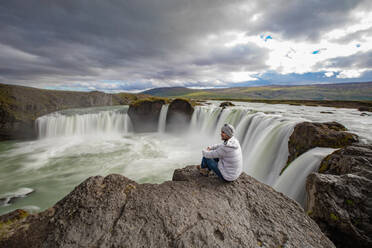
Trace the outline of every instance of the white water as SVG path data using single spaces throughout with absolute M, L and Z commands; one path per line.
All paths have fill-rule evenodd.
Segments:
M 41 117 L 36 120 L 36 125 L 38 129 L 39 138 L 51 138 L 71 136 L 96 135 L 114 135 L 126 133 L 131 129 L 131 123 L 129 118 L 126 113 L 127 108 L 122 108 L 120 109 L 115 109 L 104 111 L 90 111 L 86 112 L 78 111 L 73 112 L 69 111 L 61 112 L 62 113 L 57 112 L 47 115 Z
M 162 106 L 159 118 L 158 125 L 158 132 L 163 133 L 165 132 L 166 124 L 166 118 L 169 105 L 167 104 L 166 104 Z
M 372 136 L 370 129 L 372 122 L 372 116 L 361 116 L 359 111 L 352 109 L 339 109 L 323 107 L 312 107 L 281 105 L 270 105 L 258 103 L 234 103 L 239 106 L 223 110 L 218 107 L 219 102 L 214 102 L 212 105 L 197 107 L 192 117 L 189 132 L 181 136 L 164 133 L 167 107 L 163 107 L 159 120 L 159 132 L 138 134 L 132 133 L 130 121 L 126 114 L 128 106 L 70 110 L 52 114 L 40 118 L 37 123 L 40 131 L 40 140 L 25 142 L 0 142 L 0 198 L 8 193 L 24 187 L 35 189 L 34 193 L 17 200 L 9 206 L 0 207 L 0 214 L 17 208 L 44 209 L 51 206 L 89 176 L 98 175 L 104 176 L 111 173 L 119 173 L 139 182 L 159 183 L 171 179 L 174 169 L 183 167 L 187 165 L 200 163 L 202 148 L 214 143 L 220 143 L 219 130 L 223 123 L 232 123 L 236 128 L 236 136 L 241 143 L 244 157 L 244 171 L 261 181 L 273 186 L 299 202 L 303 203 L 304 191 L 304 178 L 319 165 L 313 161 L 319 161 L 332 150 L 326 149 L 319 152 L 310 151 L 294 161 L 280 177 L 279 173 L 286 162 L 288 154 L 287 142 L 295 124 L 304 121 L 337 121 L 359 135 L 364 143 L 372 143 Z M 335 114 L 320 114 L 323 110 Z
M 321 148 L 317 147 L 310 150 L 300 156 L 289 165 L 289 166 L 278 179 L 273 186 L 274 189 L 285 194 L 298 202 L 303 206 L 305 205 L 306 193 L 306 177 L 312 172 L 317 171 L 322 160 L 326 156 L 330 154 L 336 150 L 331 148 Z

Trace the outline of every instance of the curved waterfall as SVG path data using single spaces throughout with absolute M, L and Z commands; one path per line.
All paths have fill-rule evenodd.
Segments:
M 119 109 L 95 111 L 95 108 L 90 111 L 73 110 L 57 112 L 40 117 L 36 120 L 36 124 L 39 138 L 48 138 L 70 136 L 100 135 L 111 135 L 127 133 L 131 130 L 131 122 L 126 112 L 127 108 L 128 107 Z
M 280 177 L 280 172 L 285 165 L 288 157 L 288 141 L 295 125 L 302 119 L 285 117 L 278 113 L 274 114 L 254 111 L 246 107 L 234 107 L 223 109 L 213 105 L 207 106 L 197 106 L 192 116 L 188 136 L 195 135 L 204 139 L 198 143 L 221 143 L 220 136 L 220 127 L 225 123 L 231 123 L 236 129 L 236 136 L 240 142 L 243 154 L 243 169 L 246 173 L 286 194 L 300 203 L 304 205 L 305 193 L 305 177 L 318 166 L 322 158 L 332 152 L 334 149 L 327 149 L 313 150 L 296 159 Z M 119 135 L 131 132 L 131 122 L 127 114 L 127 106 L 119 109 L 112 109 L 102 110 L 95 108 L 91 110 L 74 110 L 57 112 L 38 118 L 37 123 L 40 138 L 53 138 L 67 136 Z M 163 105 L 160 114 L 158 124 L 158 133 L 164 134 L 166 125 L 166 118 L 169 105 Z
M 197 106 L 191 119 L 190 132 L 196 132 L 207 133 L 212 137 L 219 137 L 220 127 L 225 123 L 232 124 L 236 129 L 236 136 L 240 142 L 242 148 L 243 158 L 243 170 L 248 174 L 280 191 L 300 203 L 304 205 L 305 193 L 305 184 L 306 176 L 316 169 L 322 159 L 335 150 L 334 149 L 322 148 L 316 149 L 309 152 L 293 161 L 281 176 L 280 172 L 285 165 L 288 158 L 288 140 L 293 131 L 295 125 L 302 120 L 298 119 L 289 119 L 277 114 L 267 114 L 260 112 L 250 111 L 249 109 L 237 107 L 224 109 L 214 106 Z

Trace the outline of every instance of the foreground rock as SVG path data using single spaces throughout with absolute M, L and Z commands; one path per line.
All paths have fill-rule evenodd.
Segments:
M 340 148 L 351 144 L 358 141 L 358 137 L 354 134 L 346 132 L 346 128 L 342 125 L 336 122 L 321 123 L 303 122 L 296 125 L 292 134 L 289 139 L 288 145 L 289 153 L 287 165 L 298 157 L 302 154 L 311 149 L 315 147 L 319 147 Z
M 35 88 L 11 85 L 0 84 L 0 140 L 19 139 L 32 139 L 36 138 L 37 134 L 35 127 L 35 120 L 39 117 L 55 111 L 64 109 L 114 105 L 127 104 L 138 97 L 144 97 L 141 95 L 135 95 L 123 93 L 115 94 L 108 94 L 96 91 L 88 92 L 59 91 L 53 90 L 44 90 Z
M 110 175 L 104 178 L 99 176 L 89 178 L 53 207 L 39 214 L 27 216 L 23 211 L 13 213 L 0 217 L 0 247 L 168 247 L 334 247 L 312 219 L 306 215 L 298 204 L 264 184 L 243 173 L 239 179 L 232 183 L 225 183 L 214 177 L 201 177 L 194 166 L 174 171 L 173 180 L 159 185 L 147 184 L 138 184 L 120 175 Z
M 306 185 L 308 198 L 307 203 L 307 210 L 310 215 L 333 242 L 339 247 L 372 247 L 372 146 L 358 146 L 354 145 L 343 148 L 326 157 L 321 163 L 320 172 L 325 174 L 313 173 L 308 176 Z
M 192 115 L 194 111 L 194 107 L 192 106 L 191 102 L 185 99 L 175 99 L 170 103 L 167 114 L 166 121 L 166 130 L 172 132 L 179 132 L 184 130 L 188 130 L 189 124 L 191 120 Z
M 158 121 L 162 106 L 165 104 L 165 100 L 161 99 L 153 98 L 148 98 L 150 99 L 145 99 L 137 101 L 131 104 L 128 110 L 128 114 L 131 119 L 133 126 L 135 132 L 154 132 L 158 130 Z

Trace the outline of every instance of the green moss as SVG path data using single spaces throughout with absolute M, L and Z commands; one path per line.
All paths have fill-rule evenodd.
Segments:
M 163 101 L 164 104 L 169 103 L 169 99 L 168 98 L 156 97 L 149 97 L 141 99 L 135 101 L 131 103 L 131 106 L 137 107 L 138 106 L 142 103 L 145 102 L 150 102 Z
M 313 213 L 313 211 L 309 210 L 305 213 L 309 216 L 311 216 Z
M 331 154 L 327 156 L 322 160 L 322 161 L 319 168 L 318 172 L 321 173 L 323 173 L 329 169 L 329 161 L 331 157 L 332 154 Z
M 354 202 L 352 200 L 348 199 L 346 201 L 347 206 L 348 205 L 353 206 L 354 204 Z
M 7 221 L 0 222 L 0 240 L 6 237 L 10 234 L 13 233 L 11 232 L 21 226 L 24 219 L 29 215 L 26 211 L 18 209 L 14 217 L 11 218 L 6 220 Z
M 339 219 L 340 218 L 333 213 L 330 213 L 330 218 L 334 221 L 338 221 Z
M 188 102 L 193 108 L 195 106 L 199 104 L 197 102 L 187 98 L 176 98 L 171 101 L 172 102 L 176 100 L 180 100 Z

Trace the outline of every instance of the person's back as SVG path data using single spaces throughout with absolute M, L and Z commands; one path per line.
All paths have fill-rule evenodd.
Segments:
M 220 171 L 223 176 L 225 180 L 230 181 L 236 180 L 240 175 L 241 174 L 243 169 L 242 160 L 242 155 L 241 148 L 239 142 L 235 137 L 232 137 L 219 147 L 219 150 L 221 150 L 221 156 L 218 163 Z

